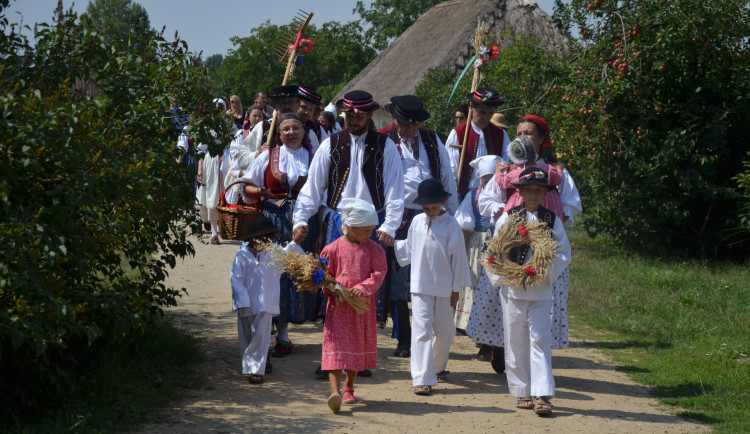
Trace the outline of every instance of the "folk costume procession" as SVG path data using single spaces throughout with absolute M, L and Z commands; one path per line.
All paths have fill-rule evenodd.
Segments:
M 324 98 L 313 86 L 288 84 L 286 74 L 282 85 L 255 94 L 254 105 L 244 110 L 239 97 L 233 94 L 229 111 L 221 98 L 213 102 L 234 131 L 232 140 L 220 156 L 209 156 L 198 146 L 197 206 L 214 245 L 222 238 L 242 242 L 230 271 L 233 309 L 236 313 L 241 374 L 254 385 L 273 372 L 270 357 L 295 357 L 289 328 L 304 322 L 323 322 L 320 365 L 310 364 L 310 373 L 329 380 L 328 408 L 335 413 L 367 396 L 366 386 L 355 396 L 355 378 L 372 375 L 378 364 L 378 331 L 392 318 L 393 357 L 410 358 L 412 393 L 428 396 L 449 379 L 450 349 L 457 334 L 468 336 L 478 347 L 477 357 L 490 361 L 495 372 L 506 375 L 510 394 L 516 398 L 516 406 L 542 416 L 551 414 L 555 387 L 550 350 L 568 347 L 567 306 L 570 247 L 565 232 L 583 208 L 570 172 L 556 160 L 547 121 L 529 113 L 518 122 L 514 141 L 509 139 L 499 91 L 489 86 L 475 86 L 456 107 L 456 123 L 444 143 L 437 132 L 423 126 L 431 112 L 415 95 L 395 95 L 382 107 L 367 90 L 353 89 L 323 108 Z M 379 109 L 390 115 L 391 123 L 377 130 L 372 117 Z M 188 148 L 183 134 L 180 146 Z M 298 45 L 289 45 L 292 56 Z

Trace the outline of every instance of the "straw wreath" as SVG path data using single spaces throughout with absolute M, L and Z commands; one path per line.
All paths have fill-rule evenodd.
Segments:
M 350 289 L 338 284 L 328 271 L 328 260 L 323 257 L 317 257 L 311 253 L 303 254 L 292 251 L 285 251 L 278 245 L 274 243 L 268 243 L 263 247 L 269 254 L 276 265 L 282 272 L 287 273 L 291 276 L 298 291 L 316 292 L 322 287 L 326 287 L 328 293 L 332 293 L 335 298 L 348 304 L 354 309 L 357 314 L 363 314 L 368 310 L 367 299 L 351 293 Z
M 505 278 L 505 284 L 526 288 L 545 281 L 547 277 L 548 269 L 553 260 L 558 244 L 551 235 L 551 229 L 542 221 L 538 220 L 526 223 L 525 213 L 513 213 L 490 241 L 484 256 L 483 265 L 490 272 Z M 532 252 L 532 256 L 526 264 L 520 265 L 509 259 L 509 254 L 512 248 L 528 245 Z

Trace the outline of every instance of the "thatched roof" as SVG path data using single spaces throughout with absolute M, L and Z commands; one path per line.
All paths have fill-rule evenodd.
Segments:
M 346 91 L 357 89 L 365 90 L 373 94 L 374 99 L 382 104 L 387 103 L 390 97 L 397 95 L 412 94 L 419 83 L 430 69 L 442 67 L 450 68 L 457 72 L 464 68 L 470 56 L 471 44 L 479 19 L 488 22 L 490 26 L 490 37 L 511 26 L 537 37 L 553 52 L 565 52 L 565 39 L 555 27 L 550 16 L 540 9 L 535 0 L 455 0 L 440 3 L 423 15 L 342 89 L 333 100 L 341 99 Z

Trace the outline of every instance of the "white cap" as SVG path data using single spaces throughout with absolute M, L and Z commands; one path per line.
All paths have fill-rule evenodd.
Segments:
M 216 98 L 213 100 L 213 104 L 216 105 L 223 105 L 226 109 L 226 102 L 221 98 Z
M 496 165 L 500 158 L 500 157 L 493 155 L 489 155 L 481 157 L 474 160 L 469 163 L 471 167 L 475 168 L 479 177 L 490 174 L 494 174 L 496 171 Z
M 325 111 L 331 112 L 336 118 L 338 115 L 338 113 L 335 105 L 331 102 L 324 108 L 324 112 Z
M 358 227 L 377 226 L 379 222 L 376 210 L 372 204 L 361 199 L 353 198 L 348 198 L 346 199 L 342 199 L 339 205 L 341 211 L 342 223 L 349 227 Z

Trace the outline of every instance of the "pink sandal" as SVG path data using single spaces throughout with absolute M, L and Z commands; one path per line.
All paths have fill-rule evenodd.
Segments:
M 354 395 L 354 389 L 352 388 L 348 388 L 348 387 L 343 389 L 343 403 L 348 404 L 353 404 L 357 402 L 357 400 L 355 396 Z

